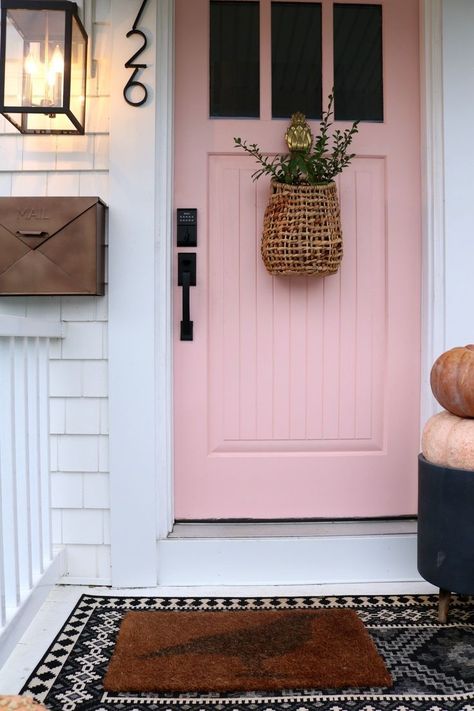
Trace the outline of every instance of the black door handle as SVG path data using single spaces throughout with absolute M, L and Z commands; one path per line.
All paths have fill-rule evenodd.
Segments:
M 182 277 L 182 286 L 183 290 L 182 295 L 182 319 L 180 325 L 180 338 L 184 341 L 193 340 L 193 321 L 190 320 L 190 272 L 183 272 Z
M 185 341 L 193 341 L 193 322 L 190 318 L 190 286 L 196 286 L 196 253 L 178 253 L 178 286 L 182 286 L 182 319 L 180 325 L 180 340 Z

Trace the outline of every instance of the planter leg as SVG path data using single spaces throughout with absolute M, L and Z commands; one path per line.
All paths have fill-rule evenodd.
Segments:
M 439 621 L 443 624 L 447 622 L 449 605 L 451 598 L 451 592 L 440 588 L 439 594 L 438 613 L 438 617 Z

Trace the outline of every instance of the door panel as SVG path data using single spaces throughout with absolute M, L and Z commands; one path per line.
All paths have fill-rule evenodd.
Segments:
M 175 495 L 177 519 L 363 517 L 408 514 L 416 510 L 416 456 L 418 447 L 420 239 L 419 196 L 418 36 L 417 1 L 383 0 L 384 123 L 363 123 L 353 145 L 358 156 L 338 180 L 345 254 L 339 274 L 321 279 L 270 277 L 260 260 L 259 243 L 269 186 L 268 181 L 251 182 L 255 162 L 233 150 L 233 136 L 243 136 L 272 154 L 284 150 L 283 136 L 288 120 L 271 120 L 270 35 L 270 1 L 260 0 L 260 119 L 209 119 L 208 59 L 209 51 L 209 3 L 205 0 L 176 0 L 176 86 L 175 207 L 198 207 L 197 286 L 190 289 L 195 338 L 192 342 L 179 341 L 181 292 L 175 294 Z M 322 1 L 323 97 L 332 83 L 332 1 Z M 318 121 L 310 122 L 317 133 Z
M 211 156 L 209 169 L 210 247 L 208 285 L 210 301 L 213 305 L 209 323 L 210 451 L 328 451 L 337 440 L 342 450 L 373 450 L 382 446 L 383 412 L 381 380 L 384 364 L 384 337 L 386 326 L 385 239 L 378 238 L 385 232 L 384 160 L 379 159 L 358 159 L 342 176 L 339 187 L 343 223 L 350 234 L 340 272 L 329 279 L 293 278 L 269 279 L 257 250 L 269 184 L 252 183 L 248 159 L 235 156 Z M 227 214 L 229 229 L 221 230 Z M 370 289 L 358 289 L 358 284 L 370 284 Z M 257 210 L 249 210 L 247 205 L 257 205 Z

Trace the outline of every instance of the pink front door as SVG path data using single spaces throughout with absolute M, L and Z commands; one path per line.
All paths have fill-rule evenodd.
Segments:
M 259 118 L 209 117 L 210 0 L 176 0 L 175 201 L 175 207 L 198 209 L 198 243 L 195 249 L 178 249 L 174 252 L 196 252 L 198 285 L 189 288 L 194 340 L 181 341 L 182 291 L 177 285 L 174 297 L 175 519 L 283 519 L 397 516 L 416 512 L 416 472 L 419 437 L 420 284 L 420 202 L 418 44 L 418 0 L 378 0 L 382 20 L 383 118 L 363 121 L 354 142 L 355 159 L 338 180 L 344 241 L 344 258 L 339 274 L 323 278 L 272 278 L 265 270 L 259 254 L 260 232 L 269 189 L 268 181 L 251 182 L 256 163 L 233 148 L 234 135 L 260 145 L 268 154 L 285 151 L 283 136 L 289 119 L 272 118 L 272 14 L 271 0 L 259 0 Z M 322 106 L 335 82 L 335 55 L 346 42 L 334 39 L 334 17 L 346 3 L 321 0 L 321 10 Z M 377 58 L 359 41 L 365 82 Z M 310 121 L 314 134 L 318 129 L 318 119 Z M 225 77 L 233 70 L 223 62 Z

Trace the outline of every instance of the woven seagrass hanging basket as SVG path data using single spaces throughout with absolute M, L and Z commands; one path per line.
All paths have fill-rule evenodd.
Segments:
M 265 213 L 261 249 L 262 257 L 267 271 L 274 275 L 308 275 L 324 276 L 337 272 L 343 256 L 343 250 L 339 202 L 335 183 L 316 185 L 297 185 L 285 184 L 272 181 L 270 198 Z

